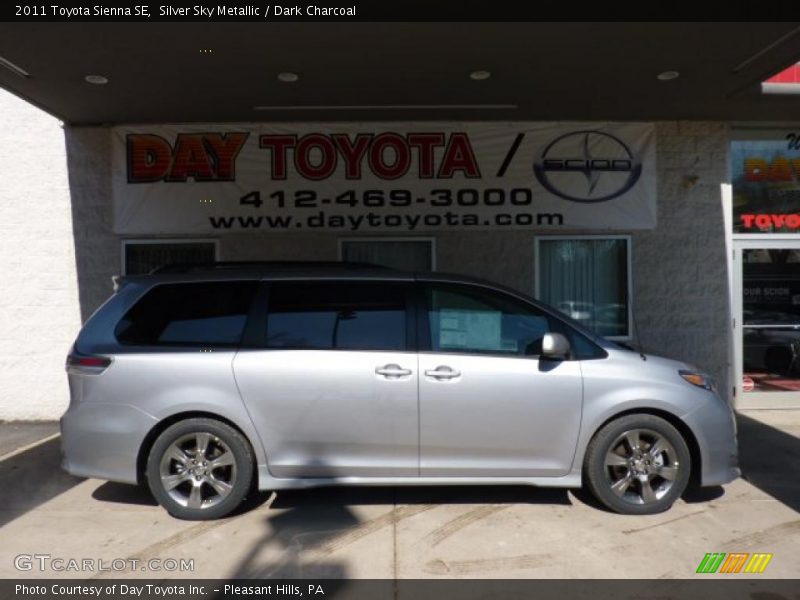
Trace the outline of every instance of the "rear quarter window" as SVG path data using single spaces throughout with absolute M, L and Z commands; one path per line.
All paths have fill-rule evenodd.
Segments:
M 139 346 L 192 346 L 196 345 L 235 346 L 240 342 L 257 284 L 255 281 L 225 281 L 218 282 L 178 283 L 157 285 L 147 292 L 123 317 L 115 328 L 115 336 L 121 344 Z

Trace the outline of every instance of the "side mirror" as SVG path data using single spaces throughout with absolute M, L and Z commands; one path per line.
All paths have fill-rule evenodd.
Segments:
M 546 333 L 542 340 L 542 349 L 541 356 L 544 358 L 559 359 L 563 359 L 568 357 L 570 353 L 570 344 L 567 338 L 563 335 L 559 333 Z

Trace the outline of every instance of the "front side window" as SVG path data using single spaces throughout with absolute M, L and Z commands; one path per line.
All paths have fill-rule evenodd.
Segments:
M 115 334 L 120 343 L 127 345 L 161 346 L 208 345 L 235 346 L 240 342 L 257 282 L 199 282 L 166 284 L 156 286 L 146 293 L 125 315 L 115 329 Z
M 541 352 L 543 336 L 553 329 L 548 316 L 535 308 L 506 296 L 487 291 L 459 286 L 433 285 L 426 290 L 428 320 L 431 351 L 438 352 L 493 354 L 508 356 L 538 356 Z
M 629 285 L 629 240 L 623 237 L 607 238 L 553 238 L 541 237 L 538 241 L 537 297 L 599 335 L 615 339 L 630 338 L 629 309 L 630 296 Z
M 271 283 L 269 291 L 266 346 L 270 348 L 281 349 L 352 350 L 370 350 L 403 351 L 407 349 L 406 286 L 394 283 L 326 282 L 301 283 Z

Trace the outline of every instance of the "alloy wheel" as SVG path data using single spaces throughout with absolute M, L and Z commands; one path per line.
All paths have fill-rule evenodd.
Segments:
M 661 434 L 649 429 L 631 429 L 620 434 L 609 447 L 605 457 L 605 472 L 607 482 L 612 492 L 621 499 L 632 504 L 652 504 L 657 502 L 668 493 L 677 477 L 680 467 L 677 452 L 671 443 Z
M 230 447 L 218 437 L 210 433 L 200 431 L 183 435 L 168 446 L 161 459 L 159 469 L 161 486 L 179 505 L 191 509 L 206 509 L 217 505 L 230 495 L 236 482 L 237 471 L 235 457 Z

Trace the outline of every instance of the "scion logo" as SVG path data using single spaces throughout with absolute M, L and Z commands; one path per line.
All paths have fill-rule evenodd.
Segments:
M 634 156 L 628 146 L 615 136 L 596 130 L 583 130 L 562 135 L 547 145 L 534 163 L 533 169 L 536 177 L 543 187 L 553 194 L 571 201 L 587 203 L 603 202 L 618 197 L 631 189 L 640 177 L 642 169 L 640 160 Z

